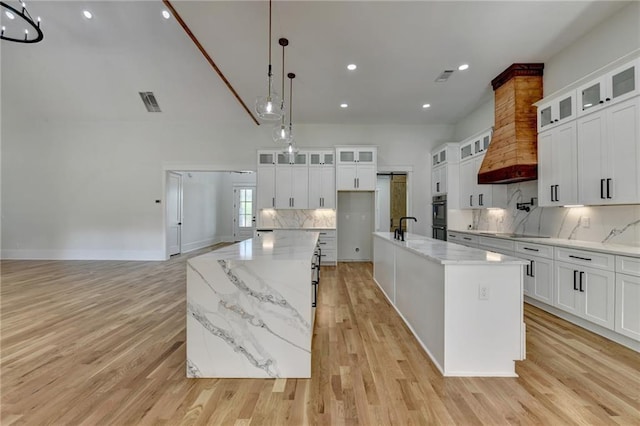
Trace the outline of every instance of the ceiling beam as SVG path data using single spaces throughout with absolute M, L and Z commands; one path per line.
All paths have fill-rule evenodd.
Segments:
M 256 125 L 260 125 L 259 122 L 247 106 L 222 72 L 187 25 L 173 6 L 169 0 L 163 0 L 163 2 L 170 10 L 175 19 L 184 30 L 195 45 L 225 84 L 244 109 L 249 115 Z

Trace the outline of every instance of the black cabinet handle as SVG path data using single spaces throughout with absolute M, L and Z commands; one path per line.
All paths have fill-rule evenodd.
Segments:
M 557 200 L 554 199 L 554 185 L 551 185 L 550 188 L 550 197 L 552 202 Z
M 607 199 L 611 199 L 611 190 L 610 186 L 612 179 L 608 178 L 609 179 L 606 179 Z
M 534 260 L 530 260 L 530 265 L 531 263 L 530 270 L 531 277 L 535 277 L 535 262 Z
M 523 247 L 524 251 L 525 250 L 531 251 L 538 252 L 540 251 L 537 249 L 527 247 Z
M 181 226 L 182 224 L 182 222 L 178 222 L 177 225 Z
M 470 195 L 470 206 L 473 206 L 473 202 L 472 201 L 473 195 Z
M 604 193 L 604 187 L 605 179 L 600 179 L 600 195 L 601 199 L 603 199 L 605 198 Z
M 559 194 L 558 196 L 559 185 L 555 185 L 555 201 L 559 201 Z
M 463 237 L 464 241 L 465 240 L 471 241 L 472 239 L 467 237 Z
M 607 102 L 611 100 L 610 98 L 606 98 L 605 101 L 607 101 Z
M 479 194 L 479 206 L 483 206 L 483 194 Z
M 599 104 L 603 104 L 605 102 L 601 100 L 600 99 Z
M 577 275 L 579 271 L 575 270 L 573 272 L 573 287 L 574 291 L 578 291 L 577 282 Z
M 440 184 L 440 182 L 437 182 L 436 185 L 436 192 L 440 192 L 439 186 Z
M 583 286 L 583 282 L 584 274 L 586 274 L 582 271 L 580 271 L 579 276 L 579 290 L 580 292 L 584 292 Z
M 525 268 L 525 272 L 526 276 L 530 276 L 530 272 L 529 271 L 530 265 L 526 265 Z
M 568 256 L 571 258 L 587 261 L 592 261 L 592 259 L 590 258 L 583 257 L 571 255 Z

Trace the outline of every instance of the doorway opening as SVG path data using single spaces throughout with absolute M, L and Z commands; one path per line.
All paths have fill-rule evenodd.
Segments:
M 393 232 L 398 226 L 400 218 L 404 216 L 408 216 L 408 173 L 404 172 L 384 172 L 377 174 L 376 195 L 376 231 L 381 232 Z M 405 232 L 407 223 L 402 225 Z

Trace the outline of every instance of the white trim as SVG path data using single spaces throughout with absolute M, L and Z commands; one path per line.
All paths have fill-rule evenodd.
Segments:
M 182 254 L 197 250 L 203 248 L 222 242 L 223 242 L 222 238 L 218 237 L 212 237 L 214 238 L 209 238 L 185 244 L 182 247 Z
M 122 260 L 145 261 L 163 261 L 165 252 L 157 250 L 96 250 L 74 249 L 9 249 L 7 250 L 2 250 L 2 259 L 39 260 Z

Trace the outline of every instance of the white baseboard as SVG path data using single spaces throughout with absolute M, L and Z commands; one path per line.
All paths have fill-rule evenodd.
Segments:
M 165 261 L 165 256 L 164 250 L 97 250 L 75 250 L 63 249 L 59 250 L 51 249 L 6 249 L 1 251 L 1 259 L 30 260 L 121 260 L 144 261 Z
M 183 244 L 181 253 L 186 253 L 216 244 L 220 242 L 223 242 L 222 238 L 218 237 L 212 237 L 214 238 L 209 238 L 189 243 Z

